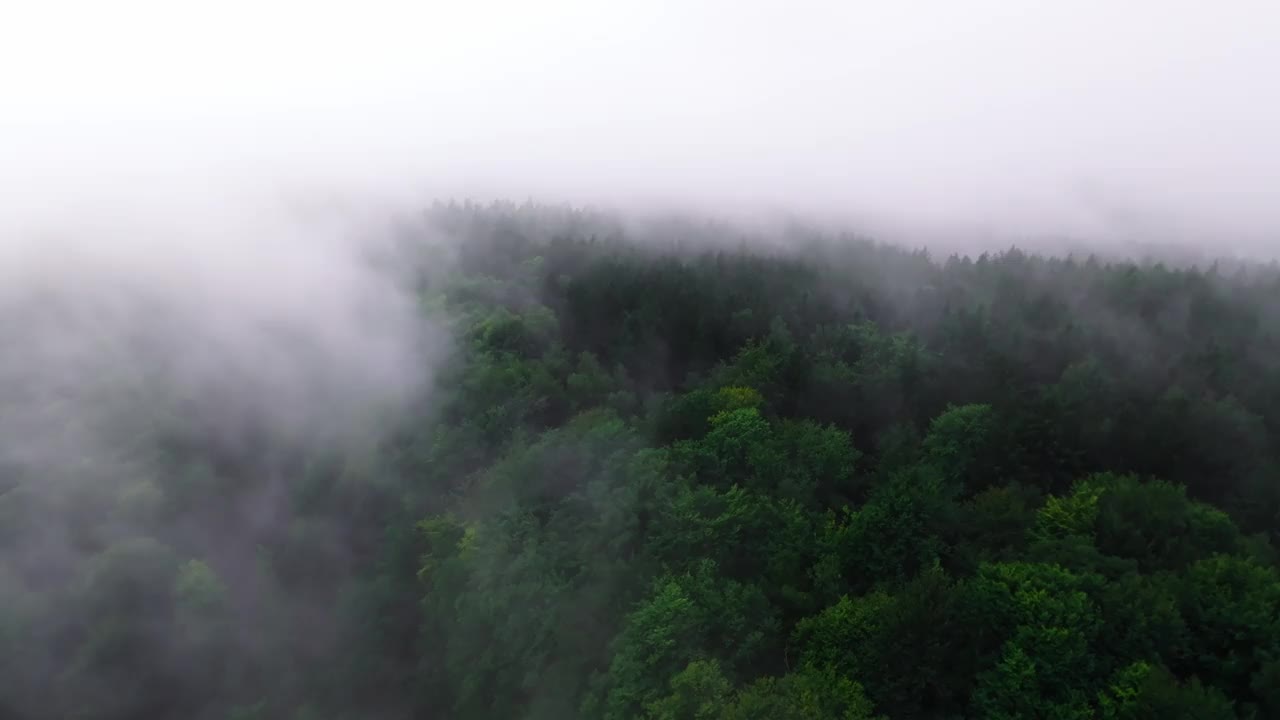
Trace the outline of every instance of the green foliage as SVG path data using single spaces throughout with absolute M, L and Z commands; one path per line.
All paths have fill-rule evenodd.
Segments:
M 983 478 L 983 474 L 992 472 L 997 467 L 990 451 L 994 432 L 994 420 L 990 405 L 974 404 L 948 409 L 932 421 L 922 443 L 926 461 L 938 468 L 946 482 L 961 488 L 976 489 L 990 484 L 1000 478 Z
M 1100 717 L 1109 720 L 1157 720 L 1162 718 L 1181 717 L 1208 720 L 1231 720 L 1238 717 L 1231 701 L 1217 689 L 1204 686 L 1194 677 L 1185 684 L 1180 684 L 1166 669 L 1144 662 L 1138 662 L 1118 670 L 1098 698 Z
M 857 683 L 829 669 L 818 669 L 808 666 L 780 677 L 761 678 L 735 691 L 715 661 L 694 661 L 672 678 L 670 695 L 650 703 L 646 717 L 653 720 L 870 720 L 873 716 L 872 706 Z
M 957 546 L 951 564 L 969 573 L 981 562 L 1010 560 L 1023 552 L 1038 515 L 1036 507 L 1041 501 L 1040 493 L 1033 488 L 1017 485 L 1006 485 L 987 488 L 966 501 L 957 511 L 958 522 L 954 530 Z
M 798 621 L 792 637 L 792 648 L 797 648 L 800 661 L 808 665 L 832 668 L 843 676 L 862 679 L 873 702 L 892 717 L 908 717 L 943 712 L 963 697 L 965 674 L 956 672 L 956 663 L 964 660 L 961 643 L 967 639 L 958 634 L 955 584 L 938 567 L 928 569 L 893 595 L 881 591 L 855 598 L 845 597 L 816 615 Z
M 952 523 L 955 510 L 954 492 L 932 466 L 917 466 L 896 473 L 874 491 L 866 504 L 828 522 L 819 541 L 838 558 L 843 578 L 851 588 L 864 589 L 880 582 L 902 582 L 939 560 L 950 551 L 944 534 Z
M 1098 655 L 1112 663 L 1134 658 L 1161 658 L 1170 663 L 1187 656 L 1189 629 L 1181 611 L 1176 594 L 1179 586 L 1179 578 L 1171 574 L 1144 575 L 1131 573 L 1107 582 L 1100 592 L 1093 595 L 1101 608 L 1105 625 L 1098 638 L 1102 651 Z
M 706 559 L 713 560 L 725 576 L 746 582 L 757 582 L 775 604 L 799 611 L 808 610 L 813 601 L 808 579 L 795 570 L 814 564 L 818 547 L 812 541 L 814 530 L 812 518 L 796 502 L 734 486 L 722 491 L 706 486 L 683 486 L 665 507 L 660 509 L 654 523 L 648 546 L 654 557 L 670 568 L 687 569 Z
M 893 630 L 886 627 L 895 598 L 883 592 L 876 592 L 856 598 L 843 597 L 835 604 L 813 617 L 804 619 L 797 623 L 794 637 L 803 662 L 817 666 L 831 667 L 848 676 L 859 677 L 871 675 L 879 660 L 880 641 Z
M 437 255 L 418 252 L 424 330 L 447 327 L 449 352 L 404 415 L 363 428 L 361 443 L 285 437 L 177 399 L 148 397 L 118 412 L 119 456 L 56 468 L 0 467 L 0 716 L 29 718 L 494 718 L 1043 718 L 1280 718 L 1280 482 L 1280 271 L 1251 264 L 1234 273 L 1006 253 L 945 259 L 796 230 L 774 251 L 751 250 L 722 228 L 677 223 L 636 244 L 621 224 L 585 211 L 524 205 L 441 204 L 427 214 L 434 233 L 459 238 L 443 273 Z
M 1274 691 L 1268 681 L 1274 677 L 1274 660 L 1280 656 L 1280 577 L 1275 568 L 1258 565 L 1253 559 L 1227 556 L 1215 556 L 1188 567 L 1178 588 L 1181 611 L 1190 631 L 1189 654 L 1194 660 L 1197 675 L 1206 682 L 1223 690 L 1230 697 L 1243 702 L 1266 701 L 1261 710 L 1267 715 L 1280 711 L 1273 703 Z
M 732 700 L 733 688 L 721 671 L 718 662 L 711 660 L 692 661 L 686 668 L 673 676 L 670 682 L 670 694 L 648 704 L 647 717 L 653 720 L 719 720 L 724 717 Z
M 655 589 L 650 598 L 628 616 L 626 628 L 609 670 L 609 690 L 606 717 L 624 717 L 655 699 L 663 679 L 674 674 L 679 666 L 700 654 L 701 647 L 685 645 L 702 631 L 707 617 L 703 608 L 699 608 L 678 583 L 669 580 Z
M 959 615 L 965 625 L 976 667 L 987 668 L 977 674 L 972 700 L 974 713 L 983 717 L 1047 716 L 1068 718 L 1088 716 L 1090 690 L 1098 681 L 1098 658 L 1093 649 L 1102 626 L 1101 614 L 1090 596 L 1102 582 L 1100 578 L 1080 575 L 1053 565 L 1017 562 L 982 565 L 963 588 Z
M 764 402 L 763 396 L 753 388 L 746 386 L 728 386 L 720 388 L 715 394 L 716 412 L 723 412 L 747 408 L 759 408 Z
M 1143 483 L 1130 476 L 1111 479 L 1099 501 L 1096 522 L 1096 540 L 1099 550 L 1108 555 L 1135 559 L 1142 571 L 1175 570 L 1211 555 L 1236 551 L 1241 543 L 1239 532 L 1226 514 L 1207 505 L 1189 500 L 1183 487 L 1158 480 Z
M 806 667 L 778 678 L 764 678 L 756 681 L 739 692 L 734 702 L 723 715 L 724 720 L 764 720 L 769 719 L 790 720 L 870 720 L 874 717 L 872 704 L 865 696 L 859 684 L 830 670 Z
M 690 662 L 702 659 L 716 659 L 731 677 L 755 667 L 779 648 L 778 628 L 774 610 L 758 587 L 720 577 L 714 562 L 704 561 L 688 573 L 659 578 L 647 599 L 628 615 L 617 642 L 607 678 L 606 718 L 630 718 L 640 709 L 655 701 L 669 678 Z

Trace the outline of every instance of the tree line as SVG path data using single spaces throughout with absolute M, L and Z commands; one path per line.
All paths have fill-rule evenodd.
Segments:
M 81 484 L 56 498 L 16 489 L 0 496 L 5 596 L 0 602 L 0 707 L 14 717 L 101 718 L 630 718 L 721 720 L 780 718 L 1262 718 L 1280 716 L 1280 482 L 1280 270 L 1261 264 L 1193 267 L 1021 252 L 946 257 L 796 229 L 769 246 L 717 225 L 686 223 L 639 231 L 586 211 L 528 205 L 437 204 L 419 232 L 452 237 L 447 273 L 433 267 L 440 248 L 407 235 L 424 320 L 447 323 L 454 346 L 432 389 L 371 448 L 275 447 L 267 437 L 214 435 L 174 413 L 144 439 L 162 473 L 116 485 Z M 31 524 L 54 516 L 71 528 L 75 552 L 30 552 Z M 261 498 L 267 474 L 284 484 L 275 515 L 247 528 L 241 511 Z

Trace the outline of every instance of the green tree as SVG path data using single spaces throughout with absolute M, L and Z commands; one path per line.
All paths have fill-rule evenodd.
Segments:
M 604 711 L 605 718 L 628 718 L 662 697 L 670 678 L 694 660 L 716 660 L 730 677 L 768 666 L 767 662 L 782 655 L 774 611 L 758 587 L 720 578 L 713 562 L 703 562 L 690 573 L 659 578 L 650 596 L 628 615 L 614 651 L 607 678 Z
M 1233 720 L 1238 717 L 1231 701 L 1215 688 L 1203 686 L 1196 677 L 1181 685 L 1166 669 L 1143 662 L 1137 662 L 1118 670 L 1098 698 L 1099 716 L 1105 720 L 1155 720 L 1178 717 L 1200 720 Z

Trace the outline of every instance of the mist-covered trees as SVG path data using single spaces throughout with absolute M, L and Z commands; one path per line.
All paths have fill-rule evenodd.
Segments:
M 591 213 L 540 207 L 448 205 L 429 212 L 432 231 L 456 236 L 447 275 L 420 248 L 422 319 L 450 327 L 452 350 L 430 393 L 371 442 L 342 447 L 211 428 L 168 406 L 135 408 L 161 418 L 140 442 L 153 472 L 94 482 L 111 468 L 96 467 L 50 494 L 27 469 L 0 482 L 0 715 L 28 718 L 646 718 L 1262 718 L 1280 716 L 1280 570 L 1273 544 L 1280 529 L 1280 271 L 1247 265 L 1237 273 L 1009 253 L 943 259 L 852 240 L 795 234 L 766 250 L 721 227 L 679 224 L 638 240 Z

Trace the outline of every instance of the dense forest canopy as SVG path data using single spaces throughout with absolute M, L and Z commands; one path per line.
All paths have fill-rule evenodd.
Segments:
M 722 720 L 792 718 L 1280 718 L 1280 268 L 1248 263 L 1191 265 L 1021 252 L 943 257 L 793 228 L 758 241 L 733 228 L 692 222 L 637 226 L 587 211 L 530 205 L 438 204 L 400 233 L 392 265 L 412 276 L 415 321 L 442 339 L 428 387 L 404 387 L 394 412 L 371 411 L 362 439 L 274 431 L 272 402 L 210 405 L 221 394 L 190 394 L 153 351 L 144 367 L 85 367 L 101 417 L 76 428 L 110 451 L 85 457 L 67 444 L 52 465 L 19 452 L 42 426 L 16 414 L 57 406 L 60 396 L 28 398 L 5 409 L 0 506 L 0 718 L 376 720 L 450 718 Z M 42 322 L 40 303 L 4 308 L 4 328 Z

